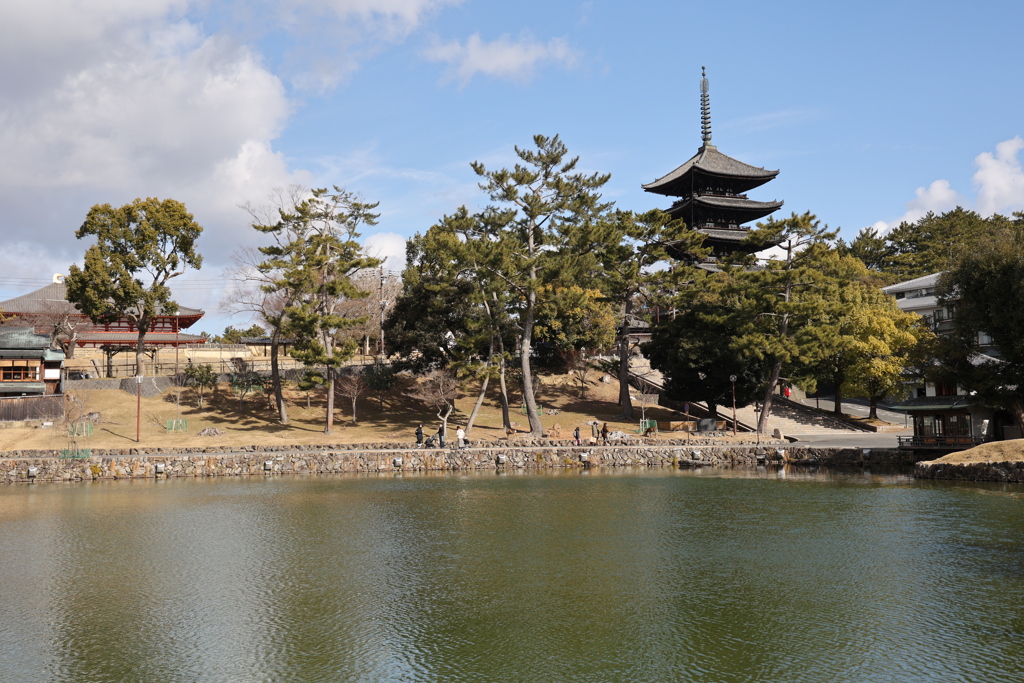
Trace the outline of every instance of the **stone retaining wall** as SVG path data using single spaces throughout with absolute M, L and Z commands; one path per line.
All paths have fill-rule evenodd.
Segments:
M 483 470 L 642 466 L 647 467 L 692 467 L 726 465 L 782 464 L 788 461 L 804 464 L 864 464 L 862 449 L 784 449 L 774 446 L 747 447 L 719 446 L 694 447 L 655 445 L 628 446 L 550 446 L 477 448 L 459 451 L 447 449 L 333 450 L 316 447 L 307 451 L 282 452 L 273 450 L 210 454 L 172 453 L 100 457 L 94 456 L 86 459 L 30 458 L 0 460 L 0 481 L 7 483 L 32 483 L 131 478 L 225 476 L 315 473 L 414 471 L 435 470 Z
M 1024 483 L 1024 462 L 996 462 L 957 464 L 924 462 L 920 462 L 915 465 L 914 477 L 924 479 L 1005 482 Z

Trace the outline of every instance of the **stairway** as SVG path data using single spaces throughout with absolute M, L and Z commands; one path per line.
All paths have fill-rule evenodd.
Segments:
M 768 434 L 777 429 L 784 435 L 790 436 L 821 435 L 839 435 L 865 432 L 823 415 L 811 408 L 780 400 L 773 401 L 772 412 L 768 420 Z M 634 357 L 631 361 L 631 371 L 661 389 L 663 379 L 661 373 L 651 368 L 648 361 L 641 357 Z M 737 409 L 736 416 L 738 422 L 756 427 L 758 416 L 752 405 Z M 731 420 L 732 416 L 731 407 L 719 406 L 719 418 Z

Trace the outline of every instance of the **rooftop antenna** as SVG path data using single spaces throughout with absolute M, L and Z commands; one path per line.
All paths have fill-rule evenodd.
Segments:
M 709 84 L 706 75 L 704 66 L 702 66 L 702 77 L 700 85 L 701 93 L 701 130 L 703 146 L 711 146 L 712 136 L 709 97 Z

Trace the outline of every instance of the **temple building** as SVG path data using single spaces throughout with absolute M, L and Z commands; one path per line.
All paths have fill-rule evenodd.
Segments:
M 29 327 L 40 333 L 48 335 L 59 326 L 63 330 L 62 335 L 68 346 L 80 348 L 103 348 L 134 347 L 138 337 L 135 325 L 129 320 L 124 318 L 108 323 L 95 324 L 74 305 L 67 301 L 66 288 L 61 275 L 55 275 L 52 283 L 40 289 L 0 303 L 0 309 L 6 319 L 4 325 L 10 327 Z M 205 314 L 202 310 L 179 306 L 175 314 L 161 314 L 156 316 L 145 338 L 145 345 L 150 348 L 173 347 L 188 344 L 200 344 L 206 341 L 204 337 L 181 332 L 198 321 Z
M 702 144 L 693 157 L 668 174 L 641 187 L 647 192 L 678 198 L 666 211 L 676 219 L 681 219 L 691 228 L 706 235 L 704 246 L 712 249 L 711 260 L 738 251 L 751 252 L 755 250 L 742 244 L 750 231 L 744 224 L 765 217 L 782 207 L 783 201 L 766 202 L 749 199 L 746 192 L 765 184 L 776 177 L 780 171 L 752 166 L 721 153 L 712 142 L 708 81 L 702 66 L 701 95 L 701 118 Z

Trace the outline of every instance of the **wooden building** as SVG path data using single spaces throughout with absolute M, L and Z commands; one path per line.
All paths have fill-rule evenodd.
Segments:
M 36 332 L 49 334 L 56 324 L 66 321 L 71 345 L 80 348 L 108 348 L 133 346 L 138 337 L 134 323 L 124 318 L 109 323 L 95 324 L 74 305 L 67 301 L 66 291 L 62 276 L 55 275 L 52 283 L 42 288 L 29 293 L 0 303 L 0 309 L 5 315 L 14 318 L 5 322 L 5 326 L 32 327 Z M 144 340 L 147 347 L 174 347 L 187 344 L 201 344 L 207 341 L 203 337 L 182 332 L 196 323 L 205 314 L 202 310 L 180 306 L 174 314 L 157 314 Z
M 768 170 L 750 165 L 721 153 L 712 142 L 708 82 L 702 67 L 701 94 L 701 114 L 702 144 L 695 155 L 673 171 L 642 187 L 645 191 L 676 198 L 675 202 L 666 211 L 675 218 L 682 219 L 691 228 L 706 235 L 704 246 L 712 249 L 711 262 L 724 255 L 739 251 L 753 251 L 742 244 L 750 229 L 743 224 L 765 217 L 782 207 L 783 201 L 759 201 L 748 198 L 747 192 L 767 183 L 778 175 L 779 170 Z
M 0 396 L 6 397 L 35 396 L 50 395 L 63 393 L 63 367 L 64 355 L 62 351 L 51 349 L 49 336 L 35 334 L 30 328 L 0 327 Z

